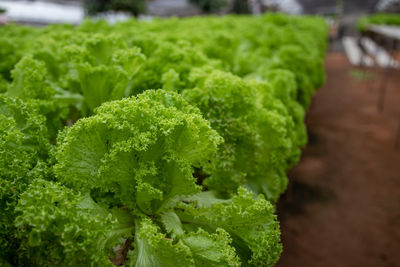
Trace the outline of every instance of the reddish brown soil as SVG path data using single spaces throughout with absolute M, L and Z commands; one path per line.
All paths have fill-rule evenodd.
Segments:
M 343 54 L 329 54 L 326 60 L 327 84 L 316 93 L 309 111 L 307 121 L 310 136 L 309 145 L 304 149 L 302 159 L 298 165 L 290 174 L 291 183 L 286 195 L 282 197 L 278 211 L 280 218 L 284 251 L 277 266 L 282 267 L 322 267 L 361 267 L 400 266 L 400 148 L 395 149 L 395 140 L 400 121 L 400 71 L 392 71 L 389 76 L 384 109 L 380 114 L 377 110 L 378 86 L 382 79 L 382 74 L 378 72 L 370 73 L 374 78 L 360 78 L 360 69 L 356 73 Z

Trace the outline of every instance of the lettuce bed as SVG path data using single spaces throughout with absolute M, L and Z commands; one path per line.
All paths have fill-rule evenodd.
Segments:
M 8 25 L 0 28 L 0 202 L 1 208 L 0 231 L 0 259 L 2 265 L 21 266 L 245 266 L 273 266 L 281 255 L 280 232 L 274 205 L 286 188 L 287 182 L 286 172 L 299 161 L 300 150 L 307 142 L 304 116 L 312 95 L 324 82 L 323 60 L 326 47 L 327 26 L 320 17 L 295 17 L 277 14 L 256 17 L 238 16 L 156 20 L 149 22 L 129 21 L 112 25 L 102 21 L 85 21 L 81 26 L 55 25 L 42 28 Z
M 370 25 L 387 25 L 400 26 L 400 15 L 398 14 L 384 13 L 378 13 L 371 15 L 367 16 L 363 16 L 357 21 L 357 25 L 356 26 L 359 31 L 363 32 L 367 30 Z

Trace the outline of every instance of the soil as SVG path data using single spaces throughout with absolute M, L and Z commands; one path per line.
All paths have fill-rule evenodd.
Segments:
M 379 112 L 377 108 L 379 88 L 384 76 L 382 70 L 358 69 L 351 66 L 343 53 L 329 53 L 326 60 L 327 83 L 315 95 L 307 116 L 307 122 L 309 133 L 309 145 L 304 149 L 301 161 L 289 174 L 290 182 L 288 190 L 279 203 L 278 212 L 281 226 L 284 251 L 277 267 L 305 266 L 332 267 L 361 267 L 400 266 L 400 147 L 395 149 L 396 135 L 400 125 L 400 70 L 389 71 L 383 111 Z

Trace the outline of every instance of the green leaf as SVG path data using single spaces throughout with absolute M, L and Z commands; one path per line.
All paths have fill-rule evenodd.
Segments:
M 181 242 L 183 241 L 177 241 L 175 244 L 172 239 L 168 239 L 164 234 L 160 233 L 158 227 L 151 223 L 150 219 L 143 219 L 137 223 L 137 228 L 135 236 L 135 249 L 129 254 L 127 266 L 132 267 L 152 267 L 157 266 L 164 267 L 187 266 L 195 266 L 191 254 L 190 249 Z
M 227 266 L 241 266 L 240 263 L 239 257 L 236 255 L 235 250 L 231 245 L 232 240 L 227 232 L 221 228 L 217 228 L 216 233 L 210 234 L 204 230 L 200 229 L 196 232 L 192 232 L 182 237 L 183 243 L 189 247 L 193 255 L 196 267 L 205 266 L 203 267 L 212 266 L 218 267 Z
M 171 233 L 172 237 L 180 236 L 184 234 L 184 232 L 182 228 L 182 225 L 178 216 L 174 212 L 170 211 L 169 212 L 165 212 L 162 214 L 161 215 L 161 220 L 167 232 L 167 233 Z
M 239 188 L 238 195 L 233 197 L 230 202 L 222 202 L 218 200 L 212 205 L 208 207 L 201 207 L 195 202 L 182 203 L 178 205 L 176 211 L 185 229 L 189 231 L 196 231 L 196 226 L 212 233 L 218 228 L 221 228 L 231 236 L 232 240 L 232 245 L 235 249 L 237 254 L 242 262 L 251 266 L 273 266 L 277 261 L 282 251 L 282 247 L 280 243 L 280 236 L 279 225 L 274 214 L 274 208 L 261 194 L 258 198 L 254 198 L 253 194 L 243 188 Z

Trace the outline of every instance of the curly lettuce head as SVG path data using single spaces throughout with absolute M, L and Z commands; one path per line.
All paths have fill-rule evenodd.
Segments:
M 209 122 L 202 118 L 198 110 L 190 105 L 178 94 L 161 90 L 155 91 L 150 90 L 139 96 L 106 103 L 97 109 L 94 116 L 80 120 L 60 136 L 56 157 L 58 162 L 55 166 L 55 171 L 58 179 L 70 187 L 85 191 L 110 196 L 113 202 L 118 205 L 123 205 L 139 213 L 154 214 L 171 200 L 180 195 L 187 195 L 200 191 L 192 175 L 194 166 L 200 166 L 202 162 L 207 161 L 216 150 L 217 146 L 221 141 L 221 137 L 211 128 Z

